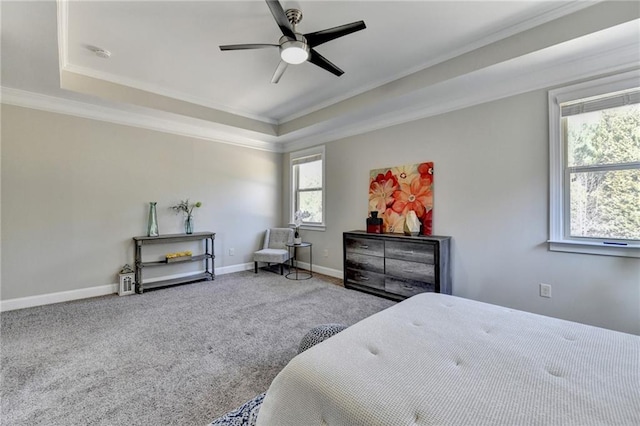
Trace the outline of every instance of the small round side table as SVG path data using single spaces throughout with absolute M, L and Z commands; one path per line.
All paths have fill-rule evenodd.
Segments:
M 289 272 L 284 276 L 288 279 L 295 280 L 304 280 L 312 278 L 312 243 L 303 242 L 299 244 L 288 243 L 284 244 L 288 247 L 290 259 L 290 265 Z M 300 270 L 297 263 L 297 248 L 309 248 L 309 270 Z

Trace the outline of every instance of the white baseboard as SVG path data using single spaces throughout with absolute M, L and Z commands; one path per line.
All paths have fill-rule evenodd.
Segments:
M 312 272 L 315 272 L 329 276 L 342 279 L 344 278 L 344 274 L 342 270 L 337 270 L 330 268 L 325 267 L 316 265 L 312 265 Z M 302 269 L 309 269 L 309 263 L 300 261 L 298 264 Z
M 118 289 L 118 284 L 110 284 L 99 286 L 60 292 L 31 296 L 4 300 L 0 301 L 0 311 L 2 312 L 26 308 L 57 303 L 87 298 L 102 296 L 117 293 Z
M 316 265 L 314 263 L 312 271 L 317 273 L 333 277 L 343 279 L 344 275 L 343 271 Z M 237 272 L 247 270 L 253 270 L 255 264 L 251 262 L 243 265 L 235 265 L 221 269 L 229 268 L 230 270 L 227 272 L 222 272 L 222 274 L 227 273 Z M 300 261 L 299 260 L 298 264 L 301 269 L 309 270 L 309 263 Z M 240 269 L 241 266 L 245 267 L 244 269 Z M 218 274 L 218 269 L 216 269 L 216 274 Z M 263 266 L 263 264 L 260 265 Z
M 118 283 L 111 284 L 74 290 L 31 296 L 4 300 L 0 301 L 0 312 L 64 302 L 113 294 L 118 292 Z M 253 269 L 253 263 L 245 263 L 243 264 L 234 265 L 223 267 L 215 268 L 215 275 L 221 275 Z M 145 282 L 154 282 L 167 279 L 178 278 L 192 274 L 192 272 L 146 279 Z
M 234 265 L 223 267 L 216 268 L 215 271 L 216 275 L 221 275 L 238 272 L 249 270 L 251 270 L 255 267 L 253 262 L 249 262 L 247 263 Z

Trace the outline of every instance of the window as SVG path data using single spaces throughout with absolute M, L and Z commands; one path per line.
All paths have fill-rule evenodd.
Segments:
M 550 250 L 633 257 L 640 257 L 640 80 L 637 71 L 555 90 L 549 92 L 550 121 Z
M 290 171 L 292 184 L 291 205 L 290 218 L 293 223 L 295 212 L 300 211 L 304 213 L 302 217 L 303 224 L 302 227 L 308 229 L 324 229 L 325 223 L 325 196 L 324 185 L 325 187 L 324 159 L 325 151 L 324 146 L 291 153 L 291 166 Z

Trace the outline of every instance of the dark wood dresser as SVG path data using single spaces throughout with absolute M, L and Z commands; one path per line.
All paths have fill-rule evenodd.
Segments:
M 344 275 L 344 287 L 363 291 L 396 300 L 401 300 L 422 292 L 435 292 L 451 294 L 450 251 L 451 236 L 406 236 L 402 234 L 371 234 L 364 231 L 351 231 L 343 233 Z

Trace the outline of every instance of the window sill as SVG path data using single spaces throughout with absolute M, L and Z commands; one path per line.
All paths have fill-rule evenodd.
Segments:
M 601 255 L 623 257 L 640 258 L 640 245 L 636 244 L 630 244 L 626 246 L 610 245 L 603 245 L 602 243 L 594 242 L 586 242 L 566 240 L 549 240 L 549 250 L 554 251 Z
M 304 224 L 300 226 L 300 229 L 304 230 L 319 231 L 323 232 L 326 231 L 326 225 L 314 225 Z

